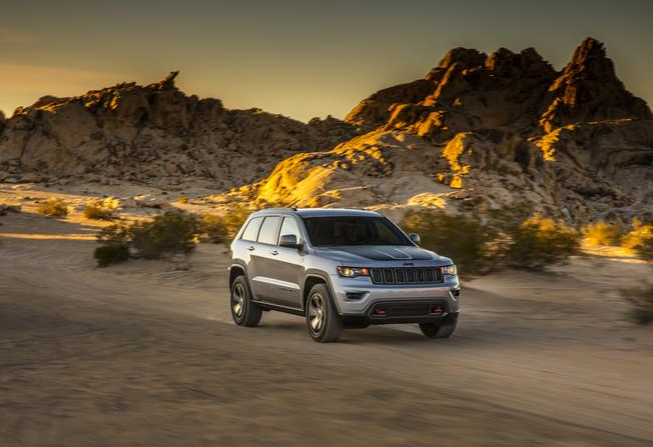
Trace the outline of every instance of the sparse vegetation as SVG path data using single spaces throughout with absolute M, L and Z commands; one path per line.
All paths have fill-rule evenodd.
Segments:
M 110 265 L 127 261 L 130 257 L 129 246 L 126 244 L 118 244 L 114 245 L 106 245 L 95 248 L 94 256 L 97 261 L 99 267 L 106 267 Z
M 181 195 L 177 200 L 177 203 L 180 204 L 188 204 L 189 202 L 189 198 L 185 196 Z
M 633 250 L 646 261 L 653 262 L 653 225 L 649 224 L 642 224 L 639 220 L 635 220 L 632 224 L 632 230 L 625 235 L 622 240 L 622 247 Z
M 225 217 L 225 225 L 227 230 L 228 240 L 234 239 L 237 234 L 239 230 L 247 219 L 250 213 L 250 212 L 240 205 L 235 205 Z
M 485 225 L 479 221 L 465 215 L 450 215 L 440 211 L 421 210 L 408 213 L 399 225 L 408 233 L 419 233 L 422 240 L 422 246 L 451 258 L 456 262 L 462 275 L 470 276 L 484 273 L 488 270 L 491 254 L 488 245 L 494 238 L 494 233 Z
M 421 235 L 423 246 L 451 257 L 459 266 L 460 274 L 471 276 L 485 273 L 491 269 L 506 266 L 521 268 L 541 269 L 549 265 L 561 262 L 578 252 L 581 234 L 563 224 L 540 217 L 530 217 L 529 207 L 519 205 L 508 209 L 495 211 L 487 223 L 483 223 L 478 219 L 461 214 L 453 216 L 440 211 L 421 210 L 408 213 L 400 225 L 408 232 L 416 232 Z
M 229 229 L 227 228 L 226 219 L 220 215 L 208 213 L 202 216 L 200 221 L 201 227 L 201 239 L 213 243 L 221 243 L 226 242 L 229 238 Z
M 563 224 L 547 218 L 535 217 L 524 221 L 506 233 L 508 240 L 505 249 L 505 259 L 507 264 L 513 267 L 539 269 L 552 264 L 562 262 L 579 251 L 581 234 Z
M 88 202 L 85 206 L 83 212 L 84 216 L 89 219 L 100 220 L 111 220 L 116 218 L 116 212 L 120 206 L 119 200 L 111 197 L 104 199 L 95 199 Z
M 95 255 L 99 266 L 106 266 L 127 260 L 132 250 L 135 257 L 147 259 L 156 259 L 175 254 L 188 254 L 194 249 L 197 241 L 203 239 L 215 243 L 226 242 L 235 235 L 248 215 L 241 207 L 234 212 L 224 217 L 213 214 L 206 214 L 201 217 L 179 210 L 170 210 L 148 221 L 129 223 L 120 222 L 106 227 L 101 230 L 97 237 L 98 242 L 104 247 L 111 247 L 103 250 L 96 250 Z
M 51 217 L 63 218 L 68 215 L 68 203 L 60 199 L 49 199 L 41 203 L 37 209 L 38 213 Z
M 189 254 L 195 247 L 195 241 L 201 230 L 199 219 L 194 215 L 178 210 L 172 210 L 155 217 L 150 221 L 134 223 L 129 230 L 131 242 L 139 257 L 147 259 L 157 259 L 163 256 L 180 253 Z
M 647 325 L 653 323 L 653 284 L 647 284 L 643 287 L 624 290 L 623 289 L 622 294 L 626 300 L 630 302 L 632 306 L 629 315 L 632 321 L 641 325 Z
M 584 229 L 584 233 L 587 240 L 590 244 L 597 246 L 617 246 L 620 244 L 622 235 L 622 229 L 617 225 L 613 223 L 608 223 L 604 221 L 600 221 L 587 225 Z

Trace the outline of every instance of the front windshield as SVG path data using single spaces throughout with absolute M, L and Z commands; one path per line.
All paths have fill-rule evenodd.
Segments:
M 334 246 L 375 245 L 413 245 L 399 229 L 385 217 L 377 217 L 331 216 L 329 217 L 315 217 L 303 218 L 308 233 L 308 237 L 312 245 L 317 247 Z

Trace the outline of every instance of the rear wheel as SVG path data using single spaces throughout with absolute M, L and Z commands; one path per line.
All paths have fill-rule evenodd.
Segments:
M 429 323 L 420 323 L 419 326 L 425 337 L 430 338 L 449 338 L 455 331 L 457 324 L 458 314 L 450 314 L 444 319 L 440 321 Z
M 236 278 L 232 284 L 231 293 L 230 306 L 233 319 L 236 324 L 241 326 L 252 327 L 257 326 L 261 319 L 262 313 L 262 309 L 252 302 L 251 295 L 245 276 L 240 275 Z
M 344 328 L 342 323 L 338 318 L 336 309 L 330 297 L 327 287 L 322 284 L 317 284 L 311 290 L 306 305 L 306 320 L 310 335 L 316 342 L 334 342 L 340 339 Z

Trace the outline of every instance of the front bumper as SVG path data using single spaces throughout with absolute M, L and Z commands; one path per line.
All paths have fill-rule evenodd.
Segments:
M 375 285 L 367 278 L 342 278 L 336 275 L 330 275 L 331 286 L 341 319 L 346 320 L 355 320 L 356 318 L 367 317 L 375 305 L 379 303 L 389 303 L 394 304 L 441 303 L 446 310 L 445 314 L 451 314 L 459 312 L 459 304 L 460 284 L 457 276 L 446 276 L 444 282 L 435 284 L 415 285 Z M 435 318 L 440 318 L 440 316 L 425 316 L 431 321 Z M 398 321 L 402 322 L 415 322 L 413 321 Z

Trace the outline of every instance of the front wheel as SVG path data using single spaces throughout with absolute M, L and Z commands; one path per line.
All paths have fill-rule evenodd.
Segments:
M 428 338 L 449 338 L 455 331 L 457 325 L 458 313 L 454 314 L 451 314 L 440 321 L 428 323 L 420 323 L 419 326 L 424 336 Z
M 317 342 L 334 342 L 339 340 L 343 332 L 344 327 L 342 321 L 339 320 L 336 309 L 330 297 L 327 287 L 322 284 L 317 284 L 311 290 L 306 305 L 306 320 L 310 335 Z
M 231 291 L 230 305 L 233 321 L 240 326 L 253 327 L 257 326 L 261 319 L 262 315 L 262 309 L 251 301 L 251 295 L 246 278 L 241 275 L 236 278 L 232 284 Z

